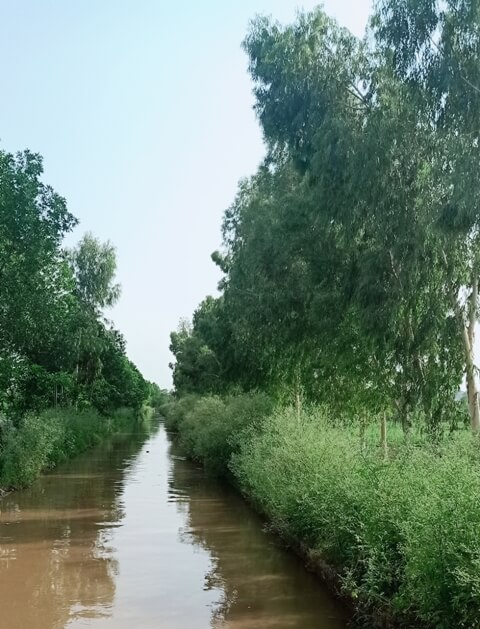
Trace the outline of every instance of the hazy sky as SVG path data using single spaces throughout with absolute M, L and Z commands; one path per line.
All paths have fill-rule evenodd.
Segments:
M 181 317 L 189 317 L 206 294 L 215 294 L 219 274 L 209 255 L 220 246 L 220 227 L 223 210 L 232 202 L 239 178 L 253 173 L 263 154 L 261 134 L 252 109 L 253 102 L 244 53 L 239 46 L 255 13 L 268 13 L 282 21 L 292 21 L 298 8 L 312 9 L 318 2 L 283 0 L 185 0 L 181 2 L 153 0 L 0 0 L 0 52 L 2 63 L 0 113 L 0 148 L 11 151 L 29 148 L 44 155 L 45 181 L 66 197 L 70 209 L 81 221 L 69 243 L 75 241 L 87 230 L 116 244 L 118 259 L 118 279 L 122 285 L 122 299 L 109 315 L 127 338 L 129 355 L 148 379 L 170 387 L 169 334 Z M 325 0 L 324 9 L 357 34 L 362 35 L 370 9 L 371 0 Z

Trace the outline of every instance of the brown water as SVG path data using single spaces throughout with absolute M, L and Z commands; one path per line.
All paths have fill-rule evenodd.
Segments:
M 149 438 L 139 434 L 118 438 L 44 476 L 28 490 L 12 494 L 0 502 L 0 629 L 52 629 L 90 627 L 94 629 L 203 629 L 224 627 L 234 629 L 339 629 L 345 627 L 340 609 L 326 594 L 317 580 L 306 572 L 294 556 L 278 547 L 274 539 L 264 532 L 258 518 L 234 492 L 207 478 L 201 469 L 183 459 L 170 443 L 162 426 Z

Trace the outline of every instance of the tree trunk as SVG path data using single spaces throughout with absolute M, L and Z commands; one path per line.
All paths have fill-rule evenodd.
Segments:
M 367 423 L 366 416 L 362 414 L 360 420 L 360 444 L 362 452 L 365 450 L 366 444 L 366 431 Z
M 297 413 L 297 420 L 300 421 L 302 411 L 303 401 L 303 390 L 300 369 L 301 368 L 297 367 L 295 378 L 294 392 L 296 415 Z
M 403 385 L 403 388 L 400 405 L 400 416 L 401 424 L 404 436 L 406 439 L 409 436 L 411 427 L 411 411 L 412 407 L 411 402 L 409 395 L 409 391 L 407 390 L 405 385 Z
M 295 405 L 296 409 L 297 419 L 300 420 L 302 408 L 302 402 L 300 390 L 297 387 L 295 395 Z
M 380 431 L 381 441 L 381 445 L 383 452 L 384 458 L 386 459 L 388 458 L 388 454 L 387 431 L 387 417 L 385 412 L 381 416 L 381 424 Z
M 468 315 L 468 323 L 466 326 L 462 321 L 463 331 L 463 341 L 465 353 L 467 393 L 471 424 L 472 431 L 476 433 L 480 432 L 480 423 L 479 392 L 475 375 L 474 354 L 474 345 L 476 316 L 478 296 L 478 276 L 474 273 L 472 279 L 472 292 L 467 301 Z
M 471 427 L 473 432 L 480 432 L 480 425 L 479 394 L 475 374 L 473 355 L 473 344 L 470 343 L 469 336 L 467 329 L 464 326 L 464 332 L 463 336 L 466 360 L 466 373 L 467 391 L 468 403 L 471 421 Z
M 75 399 L 75 412 L 79 411 L 78 410 L 78 391 L 79 387 L 80 367 L 81 350 L 82 334 L 82 329 L 80 328 L 79 332 L 77 358 L 74 375 L 75 387 L 75 393 L 74 391 Z

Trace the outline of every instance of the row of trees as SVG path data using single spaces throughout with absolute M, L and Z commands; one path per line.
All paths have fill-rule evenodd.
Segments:
M 223 218 L 223 250 L 212 255 L 224 274 L 218 299 L 209 297 L 196 310 L 191 325 L 184 323 L 172 335 L 174 381 L 176 392 L 222 393 L 236 388 L 267 390 L 280 397 L 293 394 L 299 405 L 302 399 L 333 404 L 350 412 L 388 412 L 408 427 L 417 413 L 434 429 L 456 415 L 455 397 L 465 377 L 472 428 L 480 431 L 479 404 L 473 353 L 480 267 L 480 180 L 479 176 L 480 96 L 480 4 L 474 0 L 378 0 L 366 37 L 360 41 L 319 9 L 298 16 L 296 22 L 285 27 L 263 16 L 254 20 L 244 42 L 254 86 L 257 112 L 268 153 L 254 176 L 241 182 L 237 196 Z
M 0 150 L 0 414 L 16 423 L 26 412 L 52 406 L 68 406 L 77 409 L 90 406 L 105 414 L 124 405 L 138 410 L 153 390 L 126 355 L 124 338 L 103 315 L 104 308 L 113 305 L 121 292 L 115 281 L 116 260 L 114 248 L 108 243 L 103 244 L 87 233 L 73 250 L 62 247 L 63 238 L 78 222 L 69 212 L 64 199 L 42 182 L 42 158 L 28 151 L 14 155 Z

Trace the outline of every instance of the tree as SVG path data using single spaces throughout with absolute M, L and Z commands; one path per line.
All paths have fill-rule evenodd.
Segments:
M 88 233 L 73 251 L 63 251 L 62 239 L 78 222 L 68 211 L 65 200 L 42 182 L 42 157 L 27 151 L 13 155 L 0 151 L 0 412 L 17 424 L 26 412 L 52 406 L 86 403 L 106 412 L 125 404 L 138 408 L 148 393 L 144 380 L 125 354 L 125 342 L 119 339 L 117 333 L 106 328 L 101 309 L 113 304 L 119 296 L 119 287 L 113 282 L 116 266 L 114 249 L 109 243 L 101 244 Z
M 378 45 L 384 57 L 388 57 L 395 73 L 413 95 L 417 111 L 435 132 L 437 139 L 432 158 L 436 177 L 443 181 L 442 195 L 437 204 L 437 224 L 445 235 L 444 260 L 448 270 L 451 307 L 456 316 L 459 334 L 464 346 L 464 363 L 472 429 L 477 433 L 480 429 L 479 393 L 474 364 L 474 331 L 478 308 L 478 298 L 480 230 L 478 160 L 480 100 L 480 6 L 476 0 L 419 0 L 412 2 L 405 0 L 382 0 L 377 2 L 372 24 Z
M 19 377 L 28 371 L 27 365 L 34 363 L 47 363 L 50 359 L 47 347 L 50 340 L 54 345 L 59 343 L 58 330 L 64 322 L 64 312 L 68 307 L 66 295 L 69 282 L 60 252 L 60 244 L 65 234 L 73 228 L 77 221 L 68 211 L 64 199 L 41 181 L 43 169 L 41 156 L 27 151 L 13 155 L 0 150 L 0 391 L 0 402 L 3 407 L 16 400 L 22 408 L 26 402 L 23 398 Z
M 319 319 L 334 316 L 340 323 L 338 330 L 351 332 L 350 321 L 359 334 L 352 340 L 357 351 L 368 342 L 371 353 L 360 350 L 357 356 L 365 358 L 366 387 L 388 397 L 407 427 L 409 414 L 420 403 L 432 419 L 445 414 L 453 402 L 454 393 L 459 384 L 458 344 L 452 337 L 453 316 L 448 264 L 444 264 L 445 235 L 434 229 L 436 206 L 444 187 L 437 184 L 431 155 L 439 140 L 426 115 L 420 115 L 415 96 L 392 70 L 389 57 L 370 50 L 319 10 L 299 17 L 295 24 L 283 28 L 262 18 L 254 23 L 245 43 L 255 87 L 256 105 L 269 149 L 269 156 L 276 168 L 281 163 L 277 155 L 288 156 L 303 179 L 299 202 L 290 205 L 289 216 L 307 216 L 298 236 L 298 248 L 302 250 L 300 233 L 306 240 L 302 251 L 328 251 L 325 265 L 303 254 L 303 259 L 317 280 L 310 288 L 308 295 L 331 296 L 336 309 L 317 313 Z M 294 237 L 295 229 L 285 229 L 282 244 Z M 316 231 L 317 245 L 306 236 L 310 229 Z M 340 342 L 336 348 L 347 348 L 347 344 Z
M 105 350 L 106 340 L 102 311 L 106 307 L 113 306 L 120 296 L 120 286 L 114 283 L 116 267 L 116 259 L 114 247 L 108 242 L 102 243 L 87 232 L 74 249 L 68 251 L 67 255 L 75 282 L 75 293 L 78 304 L 76 315 L 76 351 L 75 378 L 77 385 L 77 396 L 81 394 L 80 386 L 93 390 L 96 379 L 100 377 L 102 368 L 101 355 Z
M 219 300 L 203 303 L 192 327 L 172 336 L 172 347 L 177 357 L 174 379 L 177 390 L 221 391 L 236 384 L 245 389 L 263 388 L 280 397 L 326 401 L 357 415 L 372 412 L 394 414 L 408 431 L 413 416 L 420 413 L 433 431 L 455 415 L 455 397 L 466 365 L 473 428 L 477 424 L 472 353 L 478 289 L 478 228 L 474 208 L 477 192 L 457 180 L 462 157 L 472 179 L 475 175 L 474 151 L 478 144 L 475 116 L 462 112 L 453 90 L 454 78 L 442 83 L 451 69 L 467 64 L 460 80 L 476 97 L 475 84 L 477 34 L 470 34 L 468 20 L 478 15 L 464 3 L 457 31 L 466 35 L 461 46 L 449 30 L 454 2 L 439 3 L 384 0 L 373 22 L 376 39 L 360 41 L 319 9 L 299 15 L 295 23 L 284 27 L 267 18 L 256 18 L 244 42 L 254 86 L 255 104 L 267 147 L 266 159 L 254 176 L 241 182 L 235 201 L 226 212 L 223 226 L 224 248 L 211 256 L 224 273 Z M 215 377 L 202 383 L 205 372 Z M 476 113 L 476 101 L 468 107 Z
M 177 331 L 171 333 L 171 339 L 170 350 L 177 361 L 169 366 L 173 369 L 173 381 L 177 394 L 196 393 L 217 393 L 221 387 L 221 365 L 213 350 L 207 344 L 201 333 L 195 326 L 190 325 L 188 321 L 182 321 Z M 195 314 L 198 327 L 202 305 Z
M 70 251 L 69 256 L 75 279 L 77 292 L 80 300 L 86 307 L 97 313 L 106 307 L 111 307 L 118 301 L 120 294 L 120 285 L 113 283 L 116 271 L 116 259 L 115 250 L 110 242 L 102 243 L 90 233 L 86 233 L 75 249 Z

